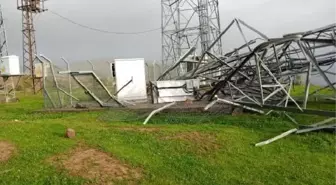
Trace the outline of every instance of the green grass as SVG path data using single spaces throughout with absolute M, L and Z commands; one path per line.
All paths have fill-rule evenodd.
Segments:
M 122 130 L 117 127 L 126 127 L 143 128 L 139 121 L 125 123 L 99 119 L 112 113 L 110 112 L 61 113 L 45 114 L 32 112 L 43 108 L 43 100 L 38 96 L 20 96 L 21 103 L 0 104 L 0 139 L 13 143 L 17 148 L 14 156 L 8 161 L 0 164 L 0 184 L 86 184 L 88 180 L 77 177 L 71 176 L 64 170 L 57 169 L 46 161 L 49 157 L 72 150 L 79 142 L 102 150 L 133 166 L 143 168 L 144 174 L 140 184 L 249 184 L 335 184 L 335 135 L 324 133 L 311 133 L 304 135 L 293 135 L 260 148 L 252 146 L 257 142 L 267 139 L 296 126 L 289 122 L 282 116 L 263 116 L 253 115 L 231 116 L 215 116 L 204 124 L 198 124 L 202 116 L 192 115 L 186 115 L 181 119 L 176 119 L 162 115 L 157 115 L 147 127 L 157 127 L 161 130 L 157 132 L 142 132 Z M 219 148 L 199 152 L 199 146 L 203 143 L 196 143 L 172 139 L 162 139 L 162 137 L 171 136 L 181 132 L 197 132 L 213 135 Z M 307 124 L 324 119 L 318 116 L 308 117 L 300 115 L 295 118 Z M 63 137 L 65 131 L 68 127 L 76 129 L 77 137 L 71 140 Z M 118 112 L 112 115 L 118 116 Z
M 292 90 L 291 93 L 292 96 L 304 97 L 305 91 L 305 86 L 301 85 L 295 85 Z M 331 96 L 335 97 L 335 93 L 333 89 L 329 88 L 327 88 L 320 91 L 313 95 L 314 96 Z M 309 93 L 312 93 L 321 88 L 321 86 L 313 85 L 311 85 L 309 89 Z

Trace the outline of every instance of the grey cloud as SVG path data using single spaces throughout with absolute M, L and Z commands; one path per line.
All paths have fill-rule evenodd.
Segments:
M 119 35 L 105 34 L 84 29 L 63 20 L 49 12 L 46 12 L 36 17 L 36 35 L 39 53 L 43 53 L 53 59 L 57 59 L 62 56 L 66 57 L 72 60 L 78 60 L 102 58 L 141 57 L 151 60 L 159 60 L 161 56 L 161 36 L 160 31 L 139 35 Z M 280 0 L 220 0 L 220 9 L 222 28 L 226 26 L 233 18 L 238 17 L 271 37 L 278 37 L 285 33 L 290 32 L 303 31 L 335 22 L 335 0 Z M 80 23 L 105 30 L 121 31 L 132 32 L 161 27 L 161 23 L 160 0 L 144 0 L 140 1 L 132 0 L 113 1 L 109 0 L 97 0 L 93 1 L 85 0 L 49 0 L 46 4 L 47 8 Z M 8 0 L 1 0 L 6 20 L 6 24 L 10 49 L 11 54 L 21 55 L 22 51 L 21 18 L 21 14 L 16 8 L 16 1 Z M 236 42 L 234 37 L 224 39 L 224 43 L 226 50 L 234 47 Z

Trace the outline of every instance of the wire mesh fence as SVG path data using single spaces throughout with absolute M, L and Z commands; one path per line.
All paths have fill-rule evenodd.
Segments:
M 70 63 L 63 59 L 64 63 L 54 63 L 46 57 L 42 56 L 38 58 L 39 62 L 43 64 L 43 85 L 45 108 L 50 109 L 75 108 L 106 107 L 116 107 L 121 103 L 115 100 L 118 93 L 116 86 L 116 82 L 114 69 L 112 63 L 108 62 L 95 65 L 89 61 L 90 67 L 84 65 L 81 67 L 72 67 Z M 146 65 L 146 78 L 147 82 L 155 80 L 160 74 L 160 66 L 154 62 L 148 62 Z

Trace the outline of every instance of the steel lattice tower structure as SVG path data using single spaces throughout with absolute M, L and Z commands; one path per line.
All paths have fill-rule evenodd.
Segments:
M 220 20 L 218 4 L 218 0 L 161 0 L 162 22 L 162 63 L 164 67 L 166 67 L 176 61 L 189 49 L 195 46 L 197 55 L 200 55 L 207 50 L 209 45 L 220 35 Z M 221 42 L 217 42 L 215 46 L 212 48 L 211 52 L 217 55 L 222 55 L 222 47 Z
M 8 54 L 8 50 L 7 41 L 5 25 L 3 16 L 1 4 L 0 7 L 0 57 L 5 56 L 9 55 Z
M 36 81 L 35 77 L 34 64 L 33 64 L 36 52 L 36 42 L 35 37 L 34 20 L 34 16 L 39 13 L 46 11 L 46 9 L 44 9 L 44 1 L 46 0 L 17 0 L 17 8 L 22 11 L 22 21 L 23 43 L 23 72 L 30 75 L 32 79 L 33 90 L 35 94 L 35 90 Z

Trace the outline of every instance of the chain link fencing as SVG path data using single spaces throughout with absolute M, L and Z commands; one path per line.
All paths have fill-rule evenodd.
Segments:
M 90 61 L 78 63 L 71 63 L 62 58 L 63 61 L 56 64 L 45 56 L 39 56 L 35 63 L 40 64 L 40 73 L 43 80 L 44 105 L 46 109 L 86 108 L 105 107 L 118 107 L 121 102 L 118 102 L 116 97 L 118 92 L 116 88 L 116 83 L 113 62 L 107 62 L 96 64 Z M 154 62 L 146 62 L 146 78 L 147 82 L 156 80 L 161 73 L 160 65 Z

